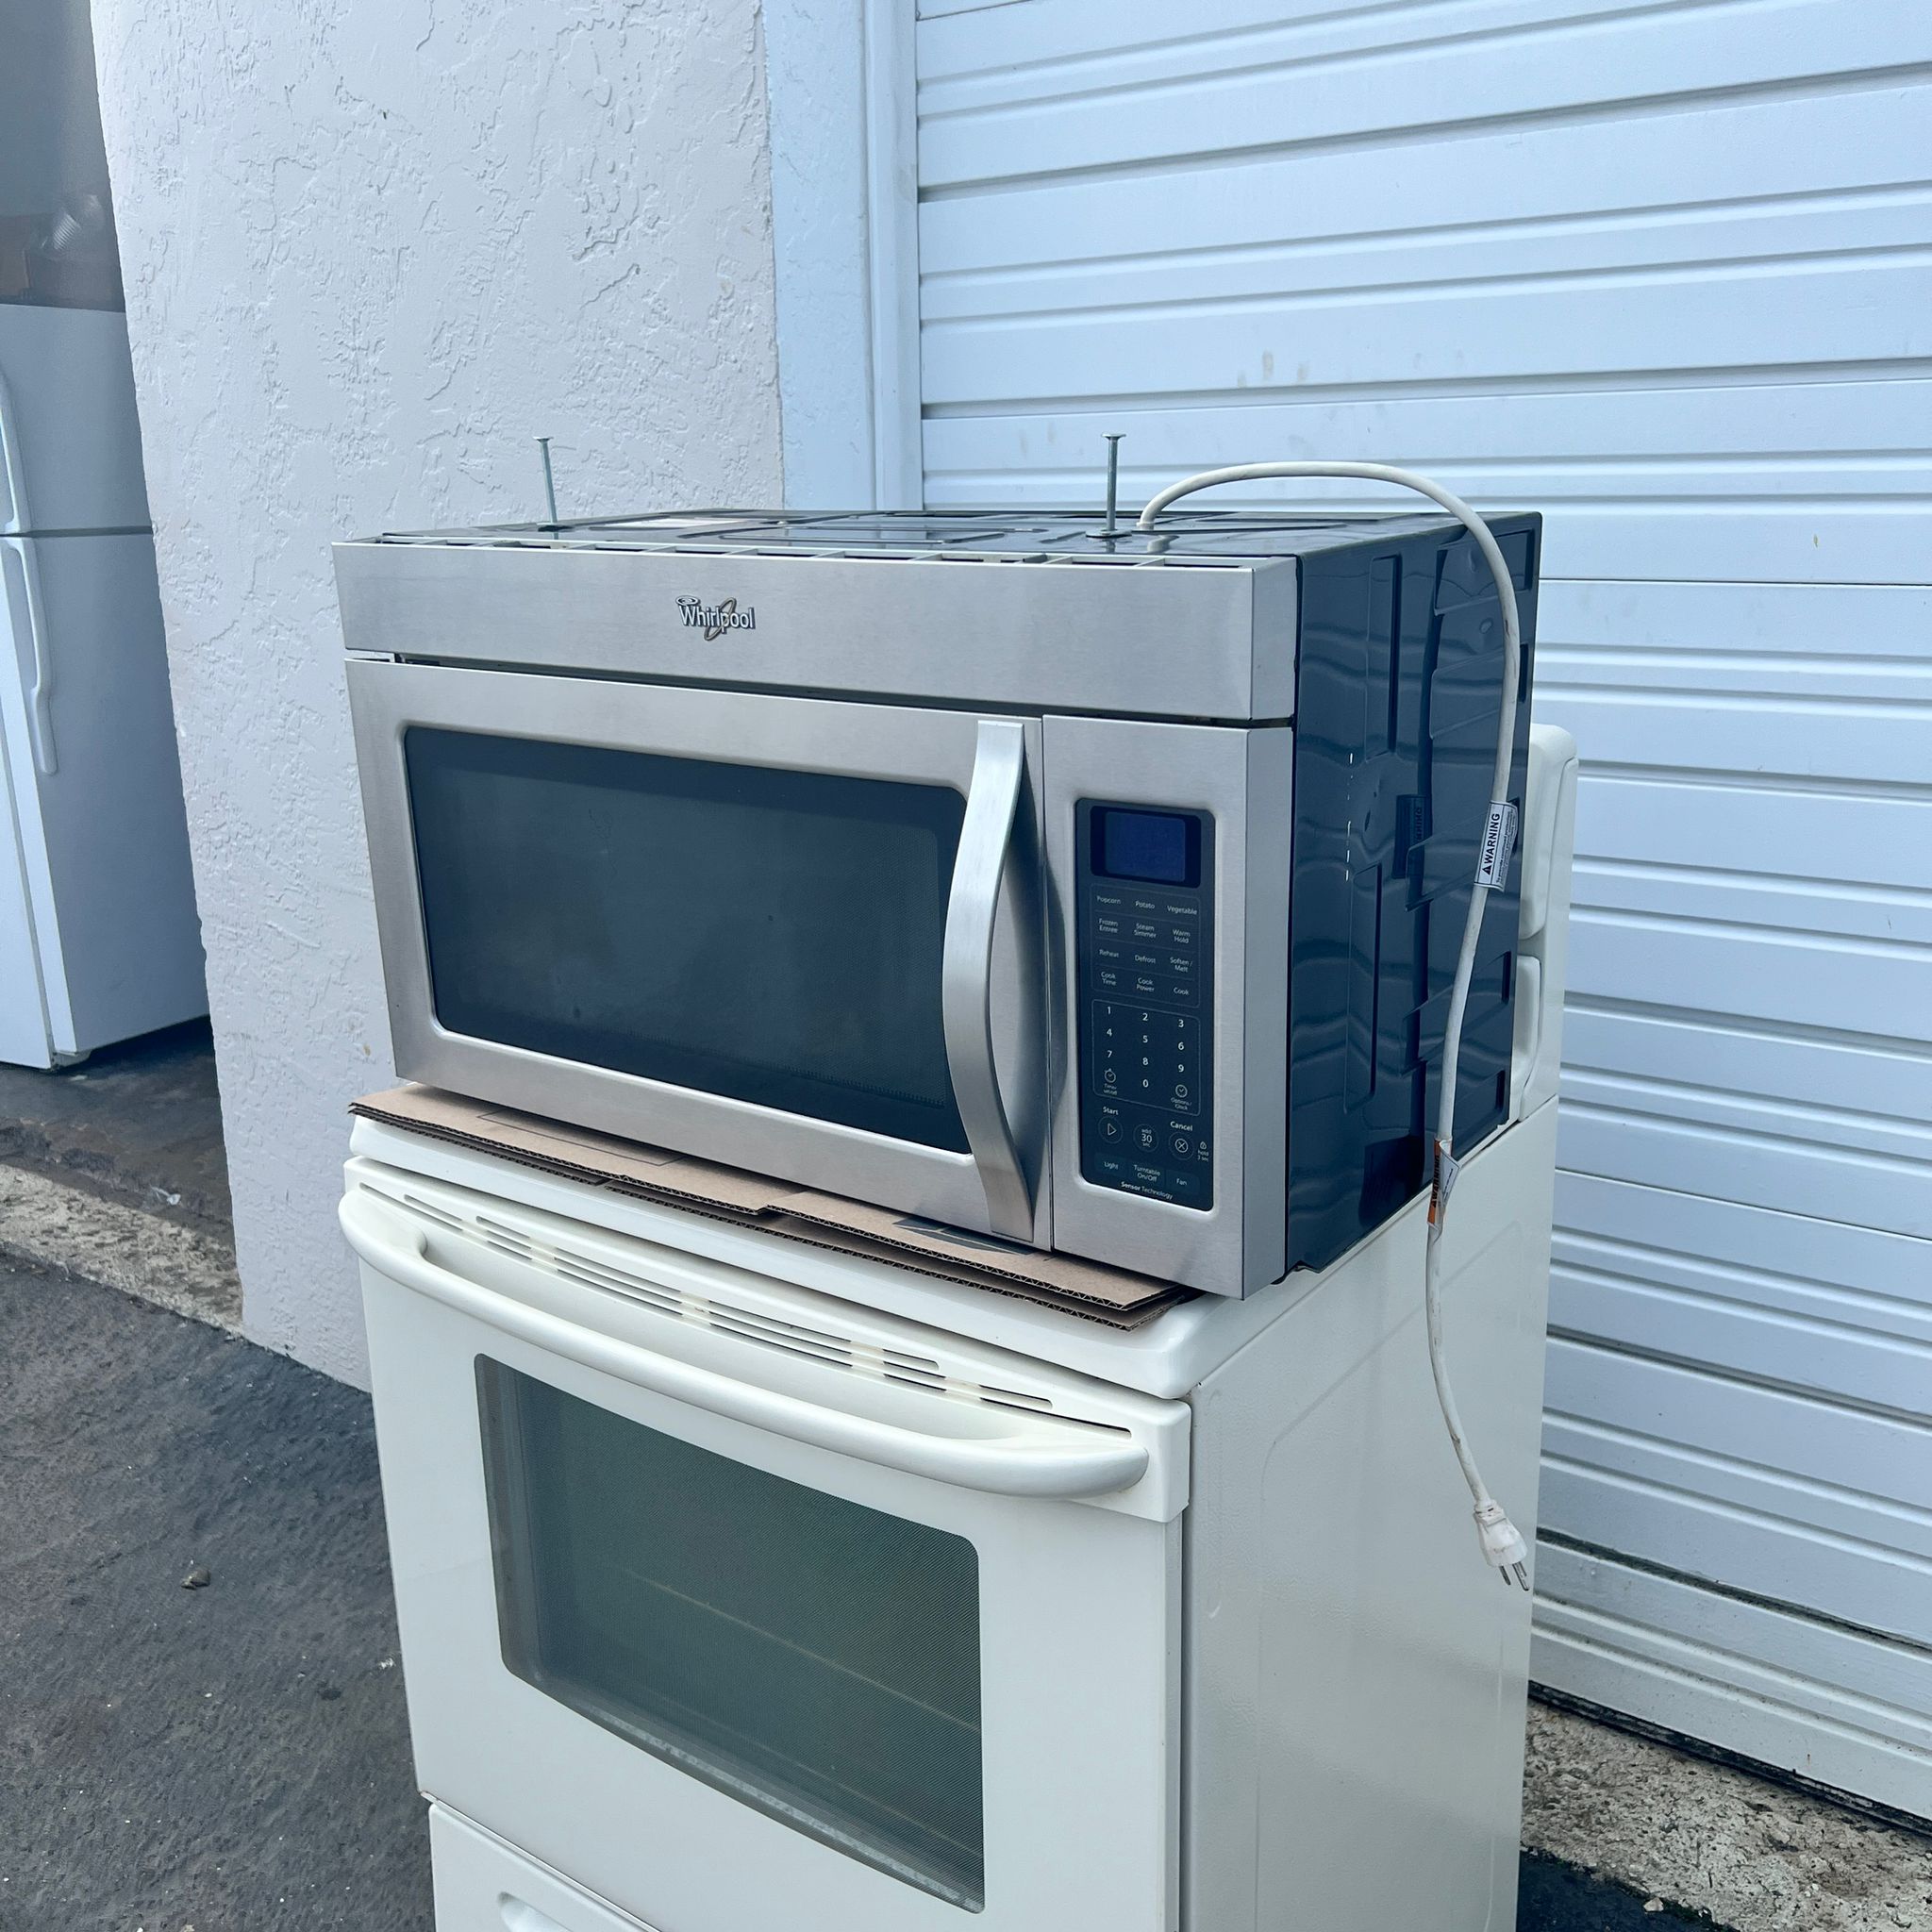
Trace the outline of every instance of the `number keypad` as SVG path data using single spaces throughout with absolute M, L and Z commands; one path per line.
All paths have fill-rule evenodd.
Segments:
M 1091 1183 L 1202 1209 L 1212 1206 L 1211 1090 L 1211 824 L 1204 820 L 1199 887 L 1178 887 L 1098 876 L 1088 866 L 1083 805 L 1077 898 L 1076 962 L 1082 1176 Z

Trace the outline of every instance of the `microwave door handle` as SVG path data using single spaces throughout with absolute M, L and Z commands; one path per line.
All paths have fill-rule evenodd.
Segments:
M 993 1041 L 992 958 L 995 921 L 1024 774 L 1024 727 L 1014 720 L 980 720 L 974 759 L 947 908 L 942 961 L 942 1017 L 947 1061 L 960 1121 L 986 1197 L 990 1231 L 1030 1243 L 1034 1225 L 1030 1191 L 999 1086 Z
M 1148 1449 L 1124 1432 L 1106 1435 L 1016 1414 L 1008 1438 L 954 1438 L 909 1429 L 812 1402 L 664 1355 L 505 1294 L 460 1271 L 459 1257 L 440 1257 L 429 1252 L 433 1233 L 379 1195 L 359 1188 L 345 1194 L 338 1213 L 351 1248 L 375 1273 L 464 1313 L 528 1345 L 656 1393 L 799 1442 L 961 1488 L 1014 1497 L 1073 1499 L 1110 1494 L 1132 1486 L 1147 1471 Z M 491 1265 L 514 1272 L 530 1264 L 494 1254 Z

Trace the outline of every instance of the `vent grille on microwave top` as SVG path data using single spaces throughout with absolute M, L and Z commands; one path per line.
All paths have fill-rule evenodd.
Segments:
M 1054 1412 L 1055 1404 L 1044 1394 L 950 1375 L 936 1358 L 783 1319 L 712 1296 L 703 1296 L 658 1282 L 563 1243 L 534 1237 L 521 1228 L 481 1211 L 467 1217 L 416 1193 L 405 1191 L 401 1202 L 442 1229 L 575 1284 L 608 1293 L 678 1320 L 694 1323 L 740 1339 L 856 1373 L 870 1374 L 949 1399 L 1039 1412 Z

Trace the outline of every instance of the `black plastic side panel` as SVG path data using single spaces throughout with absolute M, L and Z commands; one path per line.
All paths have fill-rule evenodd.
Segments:
M 1503 667 L 1501 613 L 1490 571 L 1469 537 L 1373 541 L 1303 558 L 1295 722 L 1291 954 L 1287 1250 L 1291 1266 L 1326 1266 L 1424 1187 L 1450 988 L 1489 799 Z M 1456 1120 L 1458 1156 L 1507 1118 L 1521 865 L 1513 858 L 1507 888 L 1490 893 L 1464 1032 Z M 1541 518 L 1498 518 L 1491 524 L 1515 575 L 1524 641 L 1510 794 L 1521 814 L 1526 764 Z

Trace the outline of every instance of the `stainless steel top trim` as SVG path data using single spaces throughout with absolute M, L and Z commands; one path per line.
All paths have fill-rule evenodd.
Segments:
M 1283 716 L 1292 704 L 1296 564 L 1291 558 L 1242 567 L 1098 569 L 1074 561 L 1013 564 L 959 558 L 936 581 L 931 562 L 891 556 L 742 555 L 582 547 L 369 542 L 337 545 L 336 566 L 345 643 L 356 654 L 642 678 L 730 689 L 790 689 L 874 699 L 1242 722 Z M 1259 586 L 1266 622 L 1255 622 Z

